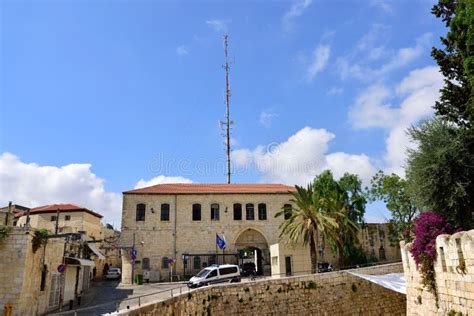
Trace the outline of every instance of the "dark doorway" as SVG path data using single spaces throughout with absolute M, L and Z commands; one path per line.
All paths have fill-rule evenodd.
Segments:
M 292 274 L 292 263 L 291 256 L 286 256 L 285 259 L 285 268 L 286 274 L 287 276 L 291 276 Z

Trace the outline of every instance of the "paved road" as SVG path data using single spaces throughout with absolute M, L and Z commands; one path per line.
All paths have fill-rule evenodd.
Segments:
M 76 312 L 76 315 L 98 315 L 110 313 L 116 311 L 117 307 L 117 302 L 120 302 L 120 309 L 125 309 L 129 306 L 133 306 L 138 305 L 138 299 L 133 297 L 145 295 L 150 296 L 140 298 L 140 304 L 144 304 L 153 301 L 165 299 L 171 297 L 170 289 L 176 288 L 182 286 L 181 292 L 188 291 L 184 284 L 157 283 L 140 285 L 120 285 L 118 281 L 96 281 L 91 283 L 91 287 L 88 292 L 82 295 L 81 306 L 74 306 L 77 311 L 63 311 L 60 315 L 72 315 Z M 179 290 L 174 290 L 174 295 L 179 294 Z

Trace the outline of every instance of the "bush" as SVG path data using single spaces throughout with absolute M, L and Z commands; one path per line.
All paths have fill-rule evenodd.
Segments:
M 432 212 L 423 212 L 414 221 L 414 232 L 415 238 L 410 251 L 416 263 L 420 268 L 423 285 L 432 293 L 437 297 L 434 268 L 434 262 L 436 259 L 436 237 L 442 234 L 451 234 L 455 232 L 455 229 L 439 214 Z

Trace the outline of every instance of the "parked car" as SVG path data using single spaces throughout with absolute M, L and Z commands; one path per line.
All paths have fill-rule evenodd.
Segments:
M 241 272 L 242 276 L 252 276 L 256 274 L 256 268 L 255 263 L 251 262 L 246 262 L 241 265 Z
M 211 284 L 229 282 L 229 283 L 241 281 L 240 270 L 237 265 L 226 264 L 224 265 L 214 265 L 207 267 L 202 270 L 195 276 L 190 279 L 187 284 L 189 288 L 194 288 L 204 286 Z
M 333 271 L 332 265 L 330 263 L 324 262 L 319 262 L 318 261 L 317 266 L 318 273 L 329 272 Z
M 116 280 L 121 278 L 121 272 L 120 268 L 116 268 L 110 267 L 112 268 L 109 268 L 105 277 L 109 280 Z

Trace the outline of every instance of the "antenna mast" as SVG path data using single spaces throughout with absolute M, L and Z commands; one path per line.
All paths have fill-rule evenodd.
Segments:
M 231 182 L 231 167 L 230 154 L 231 150 L 230 145 L 230 123 L 231 125 L 230 117 L 230 113 L 229 104 L 231 92 L 229 86 L 229 71 L 230 67 L 228 61 L 228 36 L 226 33 L 224 36 L 224 43 L 225 63 L 224 67 L 225 69 L 226 91 L 226 119 L 225 123 L 226 133 L 226 144 L 227 166 L 227 183 L 230 184 Z

